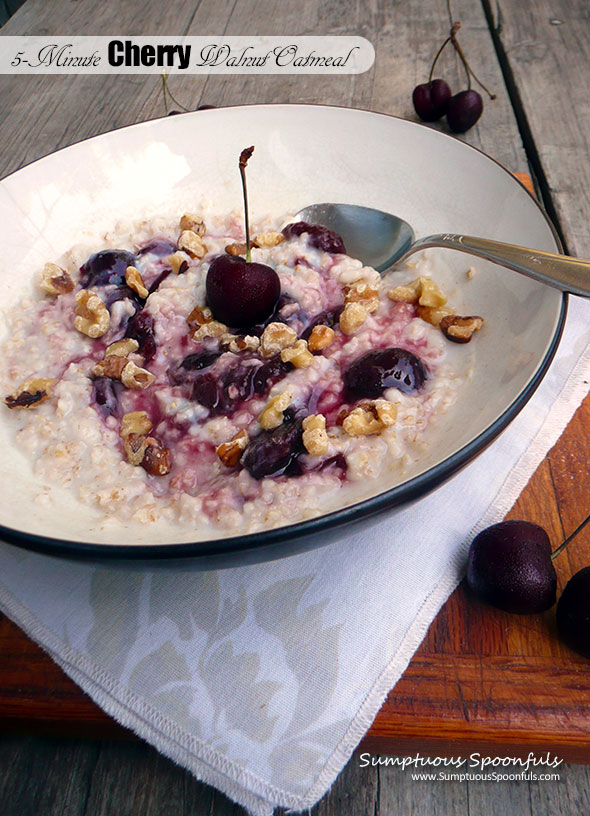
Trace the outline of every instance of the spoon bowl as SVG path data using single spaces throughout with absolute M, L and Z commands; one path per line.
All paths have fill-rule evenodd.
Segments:
M 377 209 L 357 205 L 324 203 L 309 206 L 300 211 L 294 219 L 324 226 L 337 233 L 342 237 L 348 254 L 380 272 L 388 271 L 397 261 L 399 257 L 407 252 L 415 241 L 414 231 L 408 223 L 394 215 Z
M 298 212 L 294 219 L 327 227 L 340 235 L 349 254 L 383 274 L 402 264 L 408 257 L 418 251 L 433 247 L 454 249 L 498 264 L 564 292 L 590 298 L 590 261 L 472 236 L 447 233 L 432 235 L 416 240 L 413 228 L 404 220 L 390 213 L 358 205 L 330 203 L 309 205 Z

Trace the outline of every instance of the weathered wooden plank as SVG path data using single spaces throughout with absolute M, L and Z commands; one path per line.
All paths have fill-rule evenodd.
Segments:
M 555 770 L 560 774 L 560 782 L 542 781 L 534 781 L 530 782 L 531 810 L 535 816 L 569 816 L 573 814 L 590 814 L 590 768 L 586 766 L 561 766 Z
M 377 816 L 380 812 L 379 769 L 375 767 L 361 767 L 357 758 L 353 757 L 329 792 L 312 811 L 313 816 L 335 816 L 335 814 L 346 814 L 346 816 Z M 390 812 L 386 810 L 384 814 Z
M 526 127 L 530 132 L 565 239 L 570 251 L 583 257 L 590 257 L 590 167 L 588 161 L 590 122 L 587 66 L 590 59 L 590 19 L 586 0 L 541 0 L 515 3 L 510 0 L 497 0 L 490 4 L 490 14 L 497 32 L 500 51 L 517 89 L 517 105 L 521 108 Z
M 464 782 L 454 781 L 438 783 L 431 781 L 412 781 L 413 770 L 392 766 L 380 766 L 379 771 L 380 788 L 379 795 L 379 812 L 385 816 L 396 814 L 429 814 L 429 816 L 449 816 L 453 814 L 467 814 L 469 806 L 468 790 Z
M 41 816 L 83 816 L 86 811 L 87 790 L 100 749 L 99 743 L 32 738 L 11 738 L 3 737 L 0 741 L 0 810 L 4 816 L 28 816 L 34 814 Z

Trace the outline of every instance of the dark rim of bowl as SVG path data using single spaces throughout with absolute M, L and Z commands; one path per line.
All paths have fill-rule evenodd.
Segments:
M 0 535 L 4 541 L 26 549 L 64 557 L 89 560 L 135 561 L 167 561 L 172 559 L 195 558 L 237 554 L 262 550 L 284 543 L 317 535 L 324 531 L 338 528 L 414 501 L 441 484 L 468 463 L 500 434 L 528 402 L 544 377 L 556 352 L 564 329 L 568 300 L 568 294 L 563 292 L 560 311 L 554 335 L 538 368 L 522 391 L 501 415 L 480 434 L 443 461 L 415 477 L 377 495 L 332 512 L 305 521 L 260 532 L 198 542 L 140 545 L 87 543 L 49 537 L 20 531 L 0 525 Z M 527 193 L 549 226 L 559 252 L 564 253 L 561 240 L 553 224 L 538 200 L 520 180 L 501 163 L 478 148 L 441 131 L 434 131 L 441 137 L 458 141 L 467 148 L 474 150 L 496 165 Z M 315 104 L 283 104 L 223 106 L 215 110 L 227 110 L 247 108 L 310 107 L 351 111 L 397 120 L 416 127 L 425 127 L 419 123 L 389 114 L 342 106 Z M 108 136 L 118 130 L 151 125 L 155 120 L 148 120 L 83 139 L 62 149 L 67 150 L 78 144 Z M 42 157 L 9 174 L 6 178 L 47 157 Z M 193 111 L 183 115 L 202 115 L 203 111 Z

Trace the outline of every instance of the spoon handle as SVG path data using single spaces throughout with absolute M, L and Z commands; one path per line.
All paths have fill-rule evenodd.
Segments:
M 409 250 L 396 261 L 396 266 L 414 252 L 431 247 L 443 247 L 457 250 L 501 265 L 565 292 L 590 298 L 590 261 L 577 259 L 571 257 L 481 238 L 456 234 L 439 234 L 426 237 L 415 242 Z

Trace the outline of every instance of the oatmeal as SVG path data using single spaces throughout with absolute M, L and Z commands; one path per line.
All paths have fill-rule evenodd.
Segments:
M 346 254 L 339 237 L 325 229 L 297 223 L 280 230 L 280 222 L 269 219 L 253 231 L 251 264 L 241 285 L 226 291 L 208 273 L 215 267 L 244 273 L 244 236 L 238 216 L 219 218 L 186 212 L 179 221 L 144 226 L 139 244 L 122 234 L 97 251 L 75 250 L 55 264 L 52 259 L 39 274 L 37 295 L 23 301 L 11 320 L 9 340 L 4 344 L 2 380 L 5 420 L 13 424 L 16 444 L 27 454 L 41 483 L 70 486 L 81 500 L 103 510 L 105 517 L 148 524 L 160 520 L 236 533 L 266 529 L 317 515 L 347 502 L 345 491 L 356 484 L 378 483 L 417 455 L 423 430 L 454 403 L 461 379 L 445 363 L 450 340 L 465 344 L 481 326 L 481 318 L 456 315 L 432 276 L 427 261 L 419 262 L 410 281 L 407 272 L 388 280 Z

